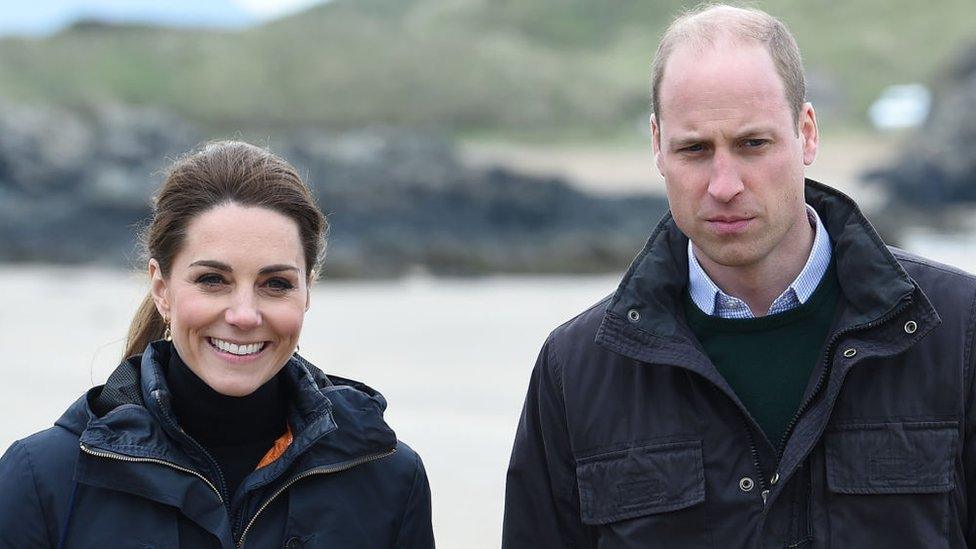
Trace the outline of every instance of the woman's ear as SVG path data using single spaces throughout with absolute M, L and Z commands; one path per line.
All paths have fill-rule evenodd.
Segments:
M 167 284 L 157 260 L 153 258 L 149 260 L 148 267 L 148 273 L 150 280 L 150 292 L 157 310 L 164 320 L 168 321 L 170 317 L 170 305 L 167 288 Z

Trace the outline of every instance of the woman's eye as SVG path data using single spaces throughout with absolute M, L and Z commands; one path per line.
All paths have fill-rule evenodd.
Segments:
M 292 289 L 294 286 L 288 281 L 284 279 L 278 278 L 272 278 L 267 281 L 266 285 L 270 288 L 277 291 L 283 291 Z
M 223 284 L 224 280 L 222 276 L 215 274 L 211 273 L 200 276 L 196 279 L 196 283 L 201 284 L 205 286 L 217 286 Z

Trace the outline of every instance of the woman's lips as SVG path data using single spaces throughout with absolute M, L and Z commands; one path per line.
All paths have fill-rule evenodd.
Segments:
M 206 338 L 208 347 L 223 360 L 234 363 L 246 363 L 256 360 L 264 355 L 272 345 L 266 341 L 260 351 L 252 354 L 240 355 L 234 354 L 223 350 L 214 345 L 210 338 Z

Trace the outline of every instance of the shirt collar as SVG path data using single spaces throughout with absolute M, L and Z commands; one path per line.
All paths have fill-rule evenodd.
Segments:
M 806 205 L 809 222 L 816 228 L 812 249 L 804 266 L 796 278 L 772 304 L 767 314 L 775 314 L 784 312 L 806 302 L 815 290 L 829 265 L 832 253 L 829 236 L 817 213 L 811 206 Z M 753 314 L 745 302 L 722 291 L 704 271 L 694 254 L 690 239 L 688 245 L 689 283 L 689 292 L 695 304 L 707 314 L 724 318 L 752 318 Z

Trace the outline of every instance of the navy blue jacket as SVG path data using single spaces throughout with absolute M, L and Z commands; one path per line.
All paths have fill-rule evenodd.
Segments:
M 976 545 L 976 418 L 973 377 L 976 330 L 976 279 L 970 274 L 886 247 L 850 198 L 809 180 L 805 199 L 817 210 L 832 240 L 841 293 L 835 319 L 801 404 L 783 440 L 770 441 L 707 357 L 683 318 L 682 298 L 687 286 L 687 240 L 668 215 L 657 227 L 614 294 L 552 332 L 533 371 L 508 470 L 503 546 L 510 549 L 585 548 L 958 548 Z
M 362 384 L 328 376 L 296 355 L 284 366 L 293 403 L 288 418 L 294 441 L 278 460 L 248 475 L 234 499 L 228 495 L 214 460 L 174 422 L 162 364 L 167 364 L 169 344 L 155 342 L 140 356 L 122 363 L 104 386 L 94 388 L 73 404 L 51 428 L 14 443 L 0 461 L 0 548 L 93 547 L 133 548 L 222 547 L 432 548 L 430 492 L 421 458 L 397 438 L 383 420 L 384 397 Z

